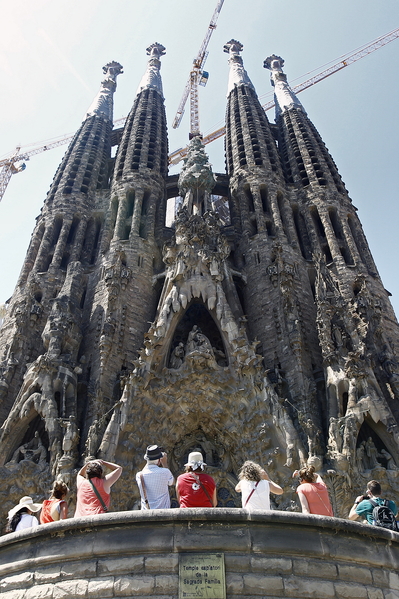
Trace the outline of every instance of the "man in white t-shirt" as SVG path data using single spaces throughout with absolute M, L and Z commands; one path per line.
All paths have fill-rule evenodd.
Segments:
M 165 509 L 170 508 L 169 486 L 173 485 L 174 479 L 173 475 L 167 466 L 167 454 L 160 449 L 157 445 L 150 445 L 147 448 L 144 458 L 147 463 L 143 470 L 136 474 L 136 481 L 139 487 L 141 498 L 141 510 L 152 509 Z

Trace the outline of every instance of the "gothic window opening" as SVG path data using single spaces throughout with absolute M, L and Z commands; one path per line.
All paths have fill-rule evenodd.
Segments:
M 75 215 L 71 224 L 68 235 L 66 244 L 72 244 L 74 243 L 77 230 L 78 226 L 80 222 L 80 217 L 79 217 Z
M 326 244 L 322 246 L 322 250 L 325 257 L 326 263 L 329 264 L 333 262 L 333 259 L 328 245 Z
M 96 259 L 100 236 L 101 230 L 101 222 L 99 218 L 96 218 L 94 224 L 94 237 L 92 249 L 90 258 L 89 262 L 90 264 L 94 264 Z
M 271 214 L 270 203 L 269 204 L 268 192 L 266 186 L 261 186 L 260 189 L 260 193 L 262 204 L 264 214 L 265 213 Z
M 303 215 L 299 211 L 298 205 L 293 205 L 292 209 L 294 224 L 297 235 L 298 240 L 302 255 L 304 259 L 309 261 L 312 259 L 312 255 L 311 246 L 306 227 Z
M 283 231 L 289 242 L 290 240 L 289 233 L 289 228 L 287 220 L 286 213 L 284 209 L 284 198 L 282 193 L 278 191 L 277 196 L 277 203 L 283 228 Z
M 245 197 L 246 195 L 248 209 L 250 213 L 254 213 L 255 211 L 254 203 L 254 199 L 251 191 L 249 187 L 250 186 L 245 186 L 244 189 Z
M 244 293 L 244 284 L 241 278 L 234 275 L 233 276 L 233 280 L 243 314 L 246 314 L 245 298 Z
M 112 200 L 111 204 L 111 208 L 110 223 L 109 228 L 110 226 L 110 234 L 112 238 L 114 232 L 118 211 L 119 205 L 119 201 L 116 197 Z
M 359 471 L 370 470 L 376 467 L 383 467 L 387 469 L 395 469 L 399 462 L 396 448 L 392 446 L 387 432 L 385 427 L 381 422 L 377 423 L 368 415 L 367 415 L 359 431 L 356 443 L 356 460 Z
M 325 239 L 326 235 L 325 234 L 324 226 L 317 210 L 314 206 L 310 211 L 316 230 L 316 231 L 320 239 Z
M 150 225 L 148 221 L 149 201 L 151 195 L 151 191 L 146 191 L 143 196 L 141 212 L 141 217 L 139 231 L 139 236 L 144 239 L 148 239 L 148 233 Z

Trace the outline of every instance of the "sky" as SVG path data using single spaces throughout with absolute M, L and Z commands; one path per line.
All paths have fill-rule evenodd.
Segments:
M 100 86 L 103 65 L 114 59 L 124 66 L 114 98 L 114 119 L 128 115 L 147 62 L 146 47 L 156 41 L 167 47 L 161 70 L 168 123 L 170 151 L 186 146 L 188 139 L 188 107 L 178 130 L 171 127 L 193 62 L 198 52 L 218 0 L 111 0 L 14 0 L 10 2 L 1 1 L 0 44 L 1 101 L 0 122 L 0 159 L 8 157 L 18 144 L 27 150 L 76 131 Z M 395 311 L 399 316 L 399 284 L 396 261 L 399 251 L 398 162 L 399 119 L 397 110 L 399 90 L 399 43 L 399 38 L 300 94 L 299 98 L 331 153 L 355 205 L 384 285 L 391 294 Z M 233 38 L 243 43 L 242 61 L 263 104 L 273 98 L 268 73 L 263 67 L 263 60 L 273 53 L 283 57 L 289 82 L 295 85 L 321 71 L 352 51 L 399 27 L 399 0 L 273 0 L 225 0 L 208 48 L 209 54 L 205 67 L 209 74 L 208 86 L 200 89 L 200 127 L 204 136 L 224 125 L 228 73 L 227 54 L 223 53 L 223 45 Z M 57 168 L 66 150 L 65 145 L 32 157 L 26 164 L 26 170 L 12 177 L 0 206 L 0 304 L 11 297 L 26 253 L 34 226 Z M 224 172 L 223 138 L 206 146 L 214 172 Z M 268 111 L 268 119 L 274 123 L 274 111 Z M 180 172 L 181 162 L 169 172 Z

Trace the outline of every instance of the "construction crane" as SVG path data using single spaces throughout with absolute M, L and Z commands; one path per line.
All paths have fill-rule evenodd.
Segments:
M 185 105 L 190 94 L 190 139 L 195 136 L 200 135 L 199 122 L 198 89 L 198 85 L 205 86 L 210 75 L 203 69 L 208 54 L 207 49 L 212 34 L 216 27 L 217 20 L 224 2 L 224 0 L 218 0 L 216 7 L 209 25 L 208 29 L 197 56 L 194 60 L 186 86 L 175 117 L 172 125 L 173 129 L 178 127 L 183 116 Z
M 298 85 L 293 87 L 293 91 L 298 94 L 313 85 L 350 65 L 399 37 L 399 28 L 398 28 L 380 37 L 356 51 L 348 55 L 327 69 Z M 25 168 L 23 161 L 28 160 L 32 156 L 46 151 L 67 143 L 73 138 L 73 135 L 65 135 L 63 137 L 32 149 L 20 154 L 22 148 L 19 145 L 14 152 L 7 158 L 0 160 L 0 202 L 5 192 L 8 184 L 13 174 L 20 172 Z M 187 147 L 180 148 L 169 155 L 169 164 L 176 164 L 183 160 L 187 154 Z M 204 145 L 211 143 L 225 134 L 225 127 L 220 128 L 201 139 Z M 263 105 L 264 110 L 268 111 L 275 105 L 273 100 Z M 126 119 L 122 118 L 114 121 L 114 125 L 118 125 L 123 126 Z M 218 4 L 213 17 L 219 8 L 219 13 L 224 0 L 221 0 Z M 209 37 L 205 39 L 201 49 L 203 48 L 205 42 L 209 42 L 210 32 L 208 32 Z M 186 86 L 187 93 L 185 97 L 186 102 L 190 88 Z M 182 105 L 185 96 L 183 96 L 180 106 Z M 182 115 L 181 112 L 179 123 Z M 178 111 L 175 120 L 179 113 Z
M 350 65 L 399 37 L 399 27 L 389 33 L 382 36 L 342 59 L 327 69 L 298 85 L 293 87 L 293 91 L 297 94 L 301 92 L 322 80 Z M 169 156 L 169 162 L 172 164 L 177 164 L 187 156 L 187 147 L 172 152 Z M 221 137 L 225 134 L 225 128 L 224 126 L 202 138 L 202 143 L 205 145 L 210 143 Z M 274 100 L 272 100 L 262 106 L 266 112 L 275 106 Z
M 43 145 L 28 150 L 21 153 L 22 146 L 17 146 L 12 155 L 4 159 L 0 160 L 0 201 L 1 201 L 13 174 L 16 174 L 26 169 L 26 164 L 23 162 L 28 160 L 33 156 L 66 144 L 71 141 L 75 134 L 66 134 L 60 138 Z M 124 124 L 126 118 L 122 118 L 115 121 L 114 124 Z

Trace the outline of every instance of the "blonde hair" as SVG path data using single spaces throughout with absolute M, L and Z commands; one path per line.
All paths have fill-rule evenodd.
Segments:
M 261 480 L 262 471 L 263 471 L 262 467 L 258 464 L 252 461 L 246 461 L 243 465 L 238 475 L 240 480 L 244 480 L 243 479 L 256 482 Z

